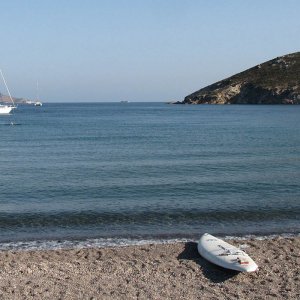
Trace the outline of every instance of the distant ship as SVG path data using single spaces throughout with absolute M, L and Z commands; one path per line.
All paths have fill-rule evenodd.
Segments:
M 121 103 L 128 103 L 130 102 L 126 100 L 122 100 L 122 101 L 119 102 Z
M 36 106 L 42 106 L 42 102 L 38 101 L 33 104 Z

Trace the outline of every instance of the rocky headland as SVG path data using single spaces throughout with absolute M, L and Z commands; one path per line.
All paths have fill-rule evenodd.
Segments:
M 182 104 L 300 104 L 300 52 L 294 53 L 279 57 L 253 67 L 249 69 L 225 79 L 203 88 L 189 95 L 181 102 L 175 102 Z
M 15 104 L 26 104 L 31 101 L 31 100 L 23 98 L 12 97 L 13 100 Z M 11 104 L 11 100 L 9 96 L 8 95 L 4 95 L 0 93 L 0 104 L 8 103 Z

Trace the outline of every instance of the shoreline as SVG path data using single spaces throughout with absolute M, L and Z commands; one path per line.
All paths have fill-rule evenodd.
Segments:
M 182 237 L 174 238 L 154 238 L 145 237 L 144 239 L 140 238 L 123 238 L 119 237 L 103 238 L 73 239 L 48 239 L 16 241 L 12 241 L 0 242 L 0 251 L 40 251 L 70 249 L 102 248 L 140 246 L 154 244 L 162 245 L 165 244 L 171 244 L 191 242 L 197 243 L 201 235 L 197 238 Z M 234 240 L 238 241 L 251 240 L 266 240 L 280 238 L 300 238 L 300 233 L 279 233 L 281 234 L 247 235 L 229 235 L 225 236 L 216 234 L 212 234 L 217 237 L 229 241 Z
M 0 298 L 7 299 L 135 299 L 300 299 L 300 237 L 279 237 L 262 240 L 258 239 L 230 239 L 228 242 L 236 246 L 242 245 L 244 251 L 248 253 L 259 266 L 259 271 L 252 273 L 240 273 L 220 268 L 208 262 L 199 255 L 194 241 L 160 244 L 148 244 L 117 247 L 44 250 L 15 251 L 11 250 L 0 251 Z

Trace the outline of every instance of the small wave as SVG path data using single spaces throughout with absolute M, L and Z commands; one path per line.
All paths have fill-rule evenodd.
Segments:
M 281 237 L 282 238 L 287 238 L 300 237 L 300 233 L 281 233 L 283 234 L 279 234 L 261 235 L 254 235 L 236 236 L 225 236 L 224 239 L 229 240 L 239 240 L 241 241 L 253 239 L 258 240 L 266 240 L 273 239 Z
M 10 122 L 8 123 L 3 123 L 0 125 L 7 126 L 19 126 L 23 124 L 20 123 Z
M 197 242 L 197 239 L 178 238 L 166 239 L 139 239 L 117 238 L 97 238 L 99 239 L 75 240 L 50 240 L 9 242 L 5 243 L 0 243 L 0 250 L 5 251 L 36 251 L 49 250 L 72 249 L 97 248 L 122 247 L 131 246 L 137 246 L 153 244 L 169 244 L 178 243 L 193 242 Z M 226 236 L 222 238 L 229 240 L 238 240 L 243 241 L 251 239 L 260 240 L 264 240 L 278 238 L 287 238 L 300 237 L 299 233 L 295 234 L 285 233 L 284 234 L 274 235 L 276 234 L 270 235 L 258 236 L 254 235 L 236 236 Z
M 153 244 L 166 244 L 182 242 L 187 242 L 189 239 L 167 239 L 163 240 L 157 239 L 142 240 L 134 239 L 130 239 L 122 238 L 124 239 L 112 238 L 101 238 L 97 239 L 90 239 L 82 241 L 74 241 L 68 240 L 60 241 L 62 240 L 40 241 L 27 241 L 14 242 L 0 243 L 0 250 L 9 250 L 20 251 L 24 250 L 28 251 L 37 250 L 48 250 L 71 249 L 96 248 L 118 247 L 131 246 Z
M 117 225 L 138 224 L 163 224 L 166 222 L 174 224 L 180 223 L 200 222 L 216 222 L 247 221 L 258 222 L 262 220 L 279 221 L 285 219 L 297 219 L 300 213 L 299 208 L 293 208 L 279 209 L 280 208 L 271 210 L 256 209 L 229 211 L 218 210 L 208 211 L 204 211 L 200 209 L 189 210 L 177 209 L 166 211 L 151 211 L 147 210 L 137 211 L 132 211 L 128 210 L 117 212 L 97 212 L 90 211 L 42 213 L 12 213 L 0 212 L 0 226 L 2 229 L 9 228 L 45 228 L 51 226 L 67 227 L 78 226 L 93 226 L 117 224 Z

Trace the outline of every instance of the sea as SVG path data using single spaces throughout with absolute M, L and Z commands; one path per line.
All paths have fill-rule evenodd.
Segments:
M 46 103 L 41 107 L 21 105 L 9 116 L 0 116 L 0 249 L 20 250 L 117 246 L 136 244 L 196 240 L 205 232 L 224 237 L 265 237 L 277 235 L 297 236 L 300 232 L 300 106 L 292 105 L 175 105 L 155 102 L 147 103 L 83 103 Z

